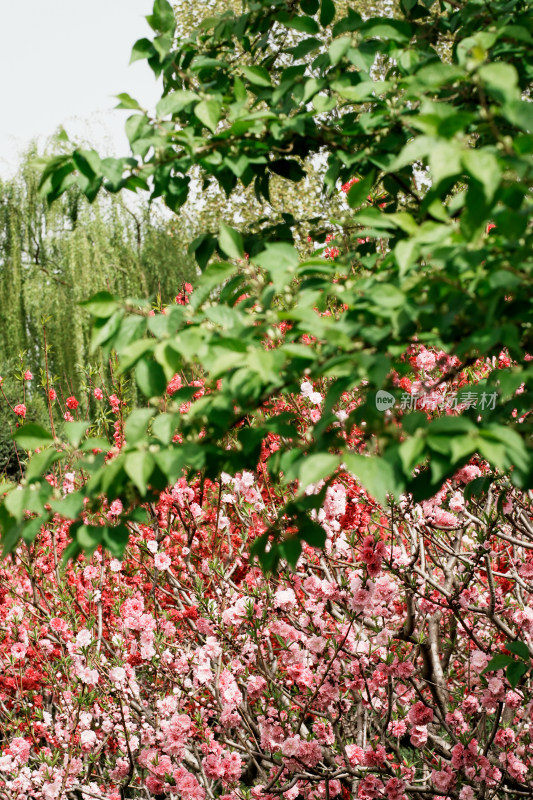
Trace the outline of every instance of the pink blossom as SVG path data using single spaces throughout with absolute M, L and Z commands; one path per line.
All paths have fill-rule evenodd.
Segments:
M 26 417 L 27 410 L 25 405 L 23 404 L 17 404 L 13 409 L 14 413 L 18 416 L 22 418 Z
M 479 467 L 475 465 L 466 465 L 457 472 L 454 476 L 454 480 L 460 483 L 468 483 L 481 475 L 481 471 Z
M 127 677 L 126 670 L 122 667 L 115 667 L 110 670 L 109 675 L 110 680 L 114 683 L 118 684 L 126 682 Z
M 247 689 L 247 695 L 251 702 L 255 702 L 264 692 L 267 686 L 267 682 L 263 677 L 259 676 L 251 676 L 248 680 L 246 687 Z
M 242 694 L 237 683 L 231 673 L 227 670 L 223 670 L 220 676 L 219 683 L 219 689 L 222 700 L 224 704 L 233 707 L 242 702 Z
M 62 487 L 65 495 L 71 493 L 75 491 L 75 472 L 67 472 L 64 476 Z
M 89 752 L 94 749 L 97 742 L 97 738 L 96 733 L 92 730 L 83 730 L 80 735 L 80 742 L 83 752 Z
M 401 720 L 393 721 L 388 725 L 393 736 L 400 738 L 404 736 L 407 730 L 407 725 L 405 721 Z
M 9 748 L 11 753 L 17 760 L 19 764 L 25 764 L 28 760 L 31 748 L 31 744 L 25 739 L 21 737 L 16 737 L 10 741 Z
M 121 402 L 118 397 L 114 394 L 113 394 L 109 396 L 109 401 L 112 408 L 112 411 L 116 414 L 118 414 L 120 410 Z
M 96 387 L 93 392 L 95 400 L 102 400 L 104 395 L 103 396 L 103 392 L 101 388 Z
M 416 358 L 416 363 L 418 368 L 425 371 L 430 371 L 434 368 L 436 363 L 436 359 L 435 354 L 423 348 L 419 354 Z
M 52 630 L 57 633 L 63 633 L 67 631 L 68 627 L 66 621 L 59 618 L 55 617 L 50 620 L 49 625 Z
M 419 701 L 410 708 L 408 715 L 408 718 L 411 724 L 415 726 L 419 726 L 426 725 L 433 720 L 434 715 L 433 710 L 420 701 Z
M 405 783 L 400 779 L 395 777 L 391 777 L 385 785 L 385 791 L 387 800 L 403 800 L 404 796 Z
M 296 602 L 296 597 L 294 591 L 290 588 L 283 589 L 278 589 L 275 594 L 274 598 L 274 602 L 276 606 L 280 608 L 284 611 L 289 611 L 295 606 Z
M 363 761 L 364 765 L 368 767 L 381 767 L 384 765 L 386 758 L 386 753 L 385 748 L 381 745 L 377 745 L 375 749 L 369 748 L 365 751 Z
M 313 740 L 309 741 L 301 740 L 298 754 L 298 758 L 308 767 L 315 768 L 322 758 L 323 755 L 322 748 L 318 742 Z
M 427 741 L 428 735 L 427 726 L 416 726 L 411 729 L 410 736 L 410 740 L 414 747 L 420 748 L 424 746 Z
M 175 782 L 176 788 L 180 796 L 180 800 L 205 800 L 205 791 L 200 785 L 194 775 L 182 767 L 180 767 L 174 771 L 173 775 Z
M 157 553 L 154 558 L 154 564 L 157 569 L 164 570 L 168 570 L 170 567 L 172 562 L 170 557 L 165 553 Z
M 464 497 L 461 492 L 457 491 L 452 497 L 449 502 L 450 509 L 454 512 L 458 513 L 464 510 Z
M 17 660 L 24 658 L 26 654 L 27 649 L 25 645 L 19 642 L 11 646 L 10 652 L 13 658 Z
M 358 746 L 353 744 L 348 744 L 345 748 L 349 763 L 351 767 L 355 767 L 362 764 L 364 759 L 364 752 L 362 748 Z
M 95 566 L 89 565 L 83 571 L 83 575 L 86 580 L 93 580 L 99 578 L 99 570 Z
M 432 521 L 435 526 L 445 528 L 450 528 L 457 527 L 458 523 L 457 517 L 453 514 L 449 512 L 439 508 L 434 510 L 433 517 Z
M 445 794 L 455 785 L 456 778 L 448 766 L 446 769 L 438 771 L 432 770 L 431 777 L 433 784 L 438 792 Z
M 87 667 L 79 667 L 77 670 L 77 674 L 80 680 L 84 683 L 88 685 L 98 685 L 98 671 L 95 669 L 91 669 Z
M 91 632 L 87 629 L 83 629 L 79 631 L 76 637 L 76 643 L 78 648 L 82 648 L 88 646 L 91 642 L 93 638 Z
M 167 394 L 171 396 L 172 395 L 182 388 L 182 379 L 179 374 L 175 374 L 171 380 L 168 384 L 166 390 Z
M 109 509 L 108 516 L 114 517 L 118 516 L 122 513 L 123 509 L 123 505 L 120 499 L 115 499 L 111 504 Z

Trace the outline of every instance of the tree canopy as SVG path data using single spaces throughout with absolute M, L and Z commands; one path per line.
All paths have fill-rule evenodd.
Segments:
M 110 461 L 101 455 L 80 456 L 91 477 L 81 492 L 55 504 L 55 511 L 74 521 L 72 555 L 84 548 L 75 537 L 84 496 L 95 509 L 101 496 L 145 499 L 189 470 L 211 477 L 255 466 L 267 435 L 278 434 L 281 444 L 267 463 L 273 477 L 306 486 L 331 477 L 342 464 L 383 504 L 409 491 L 417 501 L 430 496 L 476 452 L 519 487 L 530 488 L 533 472 L 530 446 L 533 370 L 528 353 L 533 349 L 531 192 L 533 116 L 530 99 L 533 20 L 528 3 L 517 0 L 450 2 L 403 0 L 387 15 L 367 16 L 329 0 L 245 0 L 241 14 L 229 9 L 206 19 L 188 36 L 175 38 L 176 18 L 167 0 L 156 0 L 149 22 L 154 36 L 136 42 L 131 59 L 144 59 L 164 86 L 154 115 L 142 110 L 131 96 L 120 95 L 120 107 L 133 110 L 126 124 L 132 154 L 122 159 L 101 159 L 94 151 L 78 149 L 50 160 L 40 186 L 50 202 L 75 185 L 93 202 L 99 192 L 148 191 L 178 214 L 191 192 L 219 185 L 228 197 L 252 187 L 259 203 L 270 202 L 273 182 L 280 177 L 304 193 L 309 175 L 320 176 L 324 203 L 310 218 L 287 206 L 275 219 L 267 212 L 240 231 L 222 221 L 218 231 L 204 232 L 189 245 L 202 272 L 189 303 L 168 306 L 163 314 L 150 316 L 150 309 L 102 291 L 85 304 L 96 318 L 92 342 L 117 352 L 123 373 L 133 373 L 149 407 L 134 410 L 126 424 L 126 447 Z M 448 358 L 439 386 L 482 360 L 503 366 L 468 387 L 471 397 L 461 413 L 430 419 L 424 411 L 400 407 L 401 382 L 410 370 L 408 355 L 414 344 L 442 352 Z M 299 540 L 320 541 L 309 511 L 323 499 L 301 492 L 254 547 L 266 567 L 299 557 Z M 320 383 L 325 406 L 311 433 L 300 436 L 289 409 L 272 417 L 263 413 L 273 398 L 293 393 L 304 379 Z M 4 530 L 15 543 L 25 525 L 10 492 L 2 508 Z M 203 377 L 207 392 L 194 400 L 195 386 L 185 386 L 168 399 L 164 391 L 176 374 Z M 27 481 L 37 519 L 47 519 L 47 493 L 30 489 L 42 479 L 37 465 Z M 47 435 L 23 425 L 17 440 L 30 450 L 51 444 Z M 357 391 L 357 401 L 342 427 L 335 413 L 340 396 Z M 365 448 L 354 450 L 344 431 L 365 424 Z M 397 403 L 384 414 L 379 401 L 385 391 Z M 180 414 L 180 403 L 193 400 L 186 414 Z M 79 436 L 66 445 L 78 453 Z M 327 198 L 337 197 L 334 217 Z

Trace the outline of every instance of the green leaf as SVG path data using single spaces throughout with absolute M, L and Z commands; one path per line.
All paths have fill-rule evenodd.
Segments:
M 527 665 L 522 662 L 516 662 L 507 666 L 506 675 L 507 679 L 512 688 L 515 689 L 523 675 L 524 675 L 528 672 L 529 668 Z
M 489 661 L 487 667 L 483 670 L 482 674 L 492 671 L 497 671 L 506 667 L 514 662 L 513 658 L 507 655 L 503 654 L 498 654 Z
M 503 113 L 508 121 L 525 131 L 533 134 L 533 103 L 530 101 L 514 100 L 505 104 L 503 108 Z
M 342 97 L 351 102 L 358 103 L 376 97 L 390 89 L 391 83 L 379 80 L 375 81 L 369 80 L 363 81 L 355 85 L 341 85 L 335 86 L 337 93 Z
M 82 452 L 89 452 L 96 449 L 106 452 L 111 448 L 111 446 L 108 440 L 100 437 L 91 438 L 85 439 L 81 444 L 79 448 Z
M 279 243 L 267 244 L 266 249 L 258 255 L 254 257 L 254 261 L 270 273 L 274 286 L 277 291 L 281 291 L 292 279 L 296 273 L 299 261 L 299 257 L 297 252 L 294 247 L 286 243 Z
M 502 174 L 497 158 L 494 154 L 485 149 L 477 150 L 469 150 L 463 154 L 462 160 L 464 167 L 469 174 L 482 185 L 485 197 L 487 203 L 491 203 L 495 193 L 499 187 Z
M 118 559 L 122 559 L 125 550 L 129 540 L 129 529 L 124 525 L 121 524 L 114 527 L 106 527 L 102 528 L 102 542 L 112 556 Z
M 464 497 L 466 501 L 470 501 L 474 497 L 479 497 L 487 492 L 493 480 L 492 476 L 481 476 L 469 482 L 464 489 Z
M 501 102 L 519 100 L 520 98 L 520 92 L 518 86 L 518 75 L 515 67 L 510 64 L 499 62 L 483 65 L 478 71 L 479 76 L 487 88 L 489 93 Z
M 279 546 L 279 550 L 282 557 L 284 557 L 287 562 L 291 567 L 295 568 L 302 551 L 302 547 L 299 538 L 295 537 L 284 540 Z
M 152 424 L 152 432 L 154 436 L 162 442 L 167 445 L 171 442 L 173 437 L 177 430 L 181 415 L 168 413 L 164 413 L 158 415 Z
M 66 454 L 58 452 L 55 448 L 49 447 L 40 452 L 33 454 L 26 468 L 25 476 L 28 483 L 42 480 L 44 475 L 48 474 L 52 465 L 56 462 L 66 457 Z
M 351 208 L 356 208 L 366 202 L 369 194 L 373 187 L 376 174 L 375 170 L 372 170 L 365 178 L 353 184 L 350 188 L 347 195 L 347 202 Z
M 80 302 L 79 304 L 95 317 L 108 319 L 120 306 L 120 301 L 107 291 L 101 291 L 85 301 Z
M 27 450 L 33 450 L 50 445 L 53 440 L 52 434 L 35 423 L 26 423 L 16 431 L 13 437 L 17 444 Z
M 411 37 L 413 30 L 412 26 L 407 22 L 400 20 L 376 18 L 368 19 L 362 26 L 360 31 L 364 34 L 367 34 L 373 37 L 378 37 L 381 39 L 390 40 L 399 44 L 406 44 Z
M 49 518 L 37 517 L 24 522 L 21 532 L 21 537 L 26 543 L 31 544 L 41 532 L 42 526 L 46 524 Z
M 146 495 L 148 481 L 155 467 L 155 463 L 151 454 L 147 451 L 134 451 L 126 454 L 124 468 L 127 474 L 131 479 L 139 491 L 142 496 Z
M 99 347 L 104 345 L 112 339 L 119 330 L 125 313 L 122 308 L 113 314 L 109 319 L 97 318 L 93 324 L 91 340 L 91 352 L 94 353 Z
M 377 305 L 390 309 L 394 309 L 404 306 L 406 301 L 406 296 L 402 291 L 392 284 L 383 284 L 379 283 L 375 287 L 372 293 L 369 295 L 371 300 Z
M 324 528 L 316 522 L 306 517 L 297 519 L 299 537 L 315 548 L 323 548 L 325 545 L 327 537 Z
M 268 167 L 270 171 L 293 182 L 298 182 L 306 177 L 306 172 L 298 162 L 293 159 L 281 159 L 269 162 Z
M 153 361 L 142 358 L 137 365 L 135 373 L 136 381 L 141 391 L 146 398 L 158 397 L 164 394 L 166 389 L 167 383 L 163 369 L 159 364 Z
M 335 3 L 331 0 L 321 0 L 321 5 L 319 18 L 321 26 L 324 27 L 328 26 L 334 19 L 336 14 Z
M 127 515 L 126 520 L 144 524 L 150 524 L 150 516 L 145 506 L 137 506 Z
M 93 553 L 102 542 L 104 528 L 85 525 L 81 525 L 76 531 L 76 541 L 88 557 Z
M 391 465 L 383 458 L 365 456 L 353 453 L 344 453 L 344 460 L 348 470 L 354 474 L 369 493 L 373 497 L 382 505 L 386 506 L 388 503 L 388 495 L 397 493 L 399 488 Z
M 195 92 L 188 90 L 179 90 L 169 94 L 164 97 L 157 103 L 156 108 L 157 116 L 160 118 L 177 114 L 199 99 L 199 95 Z
M 312 35 L 319 33 L 320 29 L 318 23 L 312 18 L 308 16 L 291 16 L 287 11 L 280 11 L 278 14 L 278 21 L 282 24 L 291 29 Z
M 142 110 L 137 100 L 136 100 L 126 93 L 121 93 L 115 96 L 120 102 L 115 108 L 118 109 L 127 109 Z
M 300 489 L 303 493 L 307 487 L 329 476 L 336 470 L 340 463 L 342 457 L 327 453 L 319 453 L 304 457 L 298 471 L 298 477 L 300 484 Z
M 77 540 L 73 540 L 65 549 L 62 556 L 62 567 L 65 567 L 70 560 L 75 561 L 78 557 L 83 551 Z
M 240 259 L 244 257 L 244 247 L 242 237 L 239 232 L 225 224 L 225 223 L 221 221 L 219 227 L 219 235 L 218 239 L 220 247 L 229 258 Z
M 146 38 L 141 38 L 133 46 L 129 64 L 131 64 L 138 60 L 149 59 L 154 53 L 154 48 L 152 42 Z
M 67 494 L 63 499 L 51 501 L 50 503 L 51 509 L 66 519 L 76 520 L 79 516 L 83 508 L 85 496 L 83 492 L 74 492 L 76 493 Z
M 320 3 L 319 0 L 300 0 L 300 5 L 303 12 L 311 16 L 312 16 L 318 11 Z
M 134 410 L 128 417 L 125 424 L 125 436 L 127 444 L 130 445 L 136 444 L 146 433 L 147 427 L 150 420 L 156 412 L 155 409 L 149 408 L 140 408 Z
M 400 444 L 399 451 L 404 473 L 408 477 L 410 477 L 415 467 L 419 465 L 424 458 L 425 454 L 425 441 L 423 437 L 414 435 L 407 438 Z
M 269 72 L 264 67 L 256 66 L 242 66 L 241 69 L 244 74 L 253 85 L 268 87 L 272 86 Z
M 351 46 L 351 37 L 345 36 L 334 40 L 328 48 L 328 53 L 331 65 L 335 66 L 340 62 Z
M 505 642 L 505 648 L 511 652 L 518 656 L 529 664 L 531 658 L 530 654 L 529 649 L 525 643 L 521 641 L 515 641 L 511 642 Z
M 195 116 L 210 130 L 215 133 L 221 114 L 221 104 L 215 100 L 209 100 L 205 101 L 202 101 L 195 106 L 194 111 Z
M 64 431 L 66 439 L 73 447 L 77 448 L 89 427 L 91 423 L 83 421 L 75 421 L 73 422 L 66 422 L 64 425 Z
M 153 11 L 152 15 L 145 17 L 153 30 L 164 32 L 170 32 L 174 31 L 175 25 L 175 18 L 173 9 L 168 0 L 155 0 L 153 7 Z
M 200 471 L 204 467 L 206 455 L 205 451 L 200 445 L 192 444 L 184 444 L 182 445 L 177 445 L 158 451 L 153 455 L 159 468 L 167 478 L 169 483 L 174 483 L 182 476 L 184 469 L 188 468 Z

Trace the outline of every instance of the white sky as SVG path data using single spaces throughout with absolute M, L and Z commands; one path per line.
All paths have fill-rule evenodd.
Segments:
M 158 97 L 158 86 L 146 62 L 141 61 L 128 66 L 132 46 L 137 39 L 151 34 L 144 17 L 152 11 L 152 0 L 0 0 L 0 178 L 10 177 L 16 169 L 18 157 L 32 139 L 37 138 L 41 146 L 62 124 L 72 138 L 84 138 L 103 154 L 127 155 L 129 151 L 123 128 L 129 112 L 111 110 L 118 103 L 113 96 L 126 91 L 146 107 L 153 107 Z

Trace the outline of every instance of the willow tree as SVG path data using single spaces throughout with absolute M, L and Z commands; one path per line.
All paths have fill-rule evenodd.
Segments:
M 7 362 L 26 351 L 26 366 L 37 376 L 43 367 L 43 324 L 46 328 L 50 350 L 49 363 L 51 371 L 77 390 L 80 377 L 79 366 L 102 356 L 90 355 L 90 330 L 88 315 L 77 305 L 91 293 L 105 289 L 131 297 L 161 295 L 166 303 L 179 291 L 182 282 L 191 278 L 195 270 L 183 244 L 186 235 L 150 208 L 146 202 L 127 206 L 121 197 L 103 197 L 91 205 L 76 186 L 71 187 L 57 204 L 50 206 L 38 195 L 39 172 L 35 165 L 35 153 L 28 153 L 17 175 L 11 180 L 0 183 L 0 299 L 3 323 L 0 329 L 0 363 L 5 376 Z

